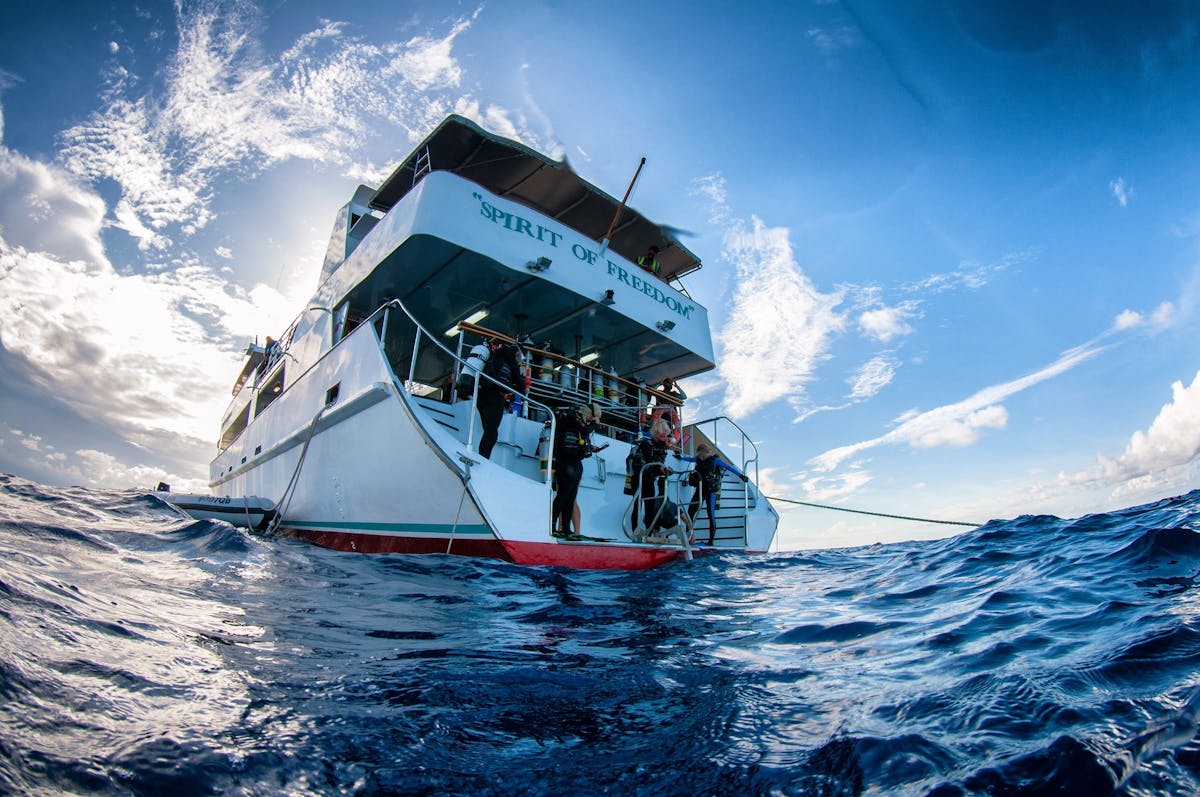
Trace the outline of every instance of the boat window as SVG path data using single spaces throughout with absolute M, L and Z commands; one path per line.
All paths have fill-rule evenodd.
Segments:
M 264 384 L 259 392 L 256 403 L 255 416 L 259 415 L 283 392 L 285 369 L 282 362 L 277 369 Z
M 227 448 L 244 430 L 248 424 L 250 411 L 250 403 L 248 402 L 223 431 L 219 443 L 219 448 L 223 450 Z

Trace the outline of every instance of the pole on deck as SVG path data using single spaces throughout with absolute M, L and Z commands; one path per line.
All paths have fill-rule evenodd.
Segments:
M 614 214 L 613 218 L 607 231 L 601 243 L 601 255 L 607 248 L 611 235 L 617 224 L 620 215 L 626 204 L 640 173 L 646 162 L 646 158 L 642 157 L 633 177 L 622 200 Z

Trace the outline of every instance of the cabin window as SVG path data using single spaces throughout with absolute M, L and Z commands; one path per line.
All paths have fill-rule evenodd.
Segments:
M 325 405 L 328 406 L 337 401 L 340 388 L 340 382 L 327 389 L 325 396 Z
M 219 444 L 219 448 L 223 450 L 227 448 L 244 430 L 248 424 L 250 413 L 250 405 L 248 402 L 222 432 Z
M 284 385 L 285 368 L 281 362 L 278 368 L 263 385 L 258 394 L 256 402 L 255 417 L 259 415 L 282 393 Z

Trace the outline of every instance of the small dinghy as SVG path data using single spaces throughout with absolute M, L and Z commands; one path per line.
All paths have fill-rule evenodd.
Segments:
M 162 489 L 152 492 L 155 496 L 175 507 L 195 519 L 214 520 L 221 520 L 238 527 L 256 530 L 264 530 L 276 515 L 274 503 L 267 499 L 258 497 L 236 497 L 199 494 L 174 493 Z

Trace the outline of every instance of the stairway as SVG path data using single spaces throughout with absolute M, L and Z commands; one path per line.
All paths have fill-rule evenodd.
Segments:
M 719 503 L 714 514 L 716 523 L 713 548 L 744 548 L 747 543 L 747 511 L 754 508 L 757 500 L 757 493 L 751 486 L 728 472 L 722 471 L 722 480 Z M 698 542 L 706 543 L 709 536 L 709 524 L 707 512 L 702 503 L 696 515 L 693 536 Z M 747 505 L 747 493 L 749 493 L 749 501 Z M 692 499 L 689 492 L 687 498 Z

